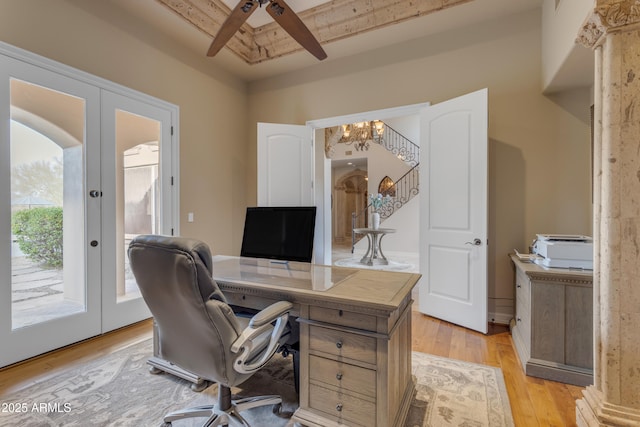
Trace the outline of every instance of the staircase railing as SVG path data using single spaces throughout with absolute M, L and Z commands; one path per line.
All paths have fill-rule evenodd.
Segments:
M 407 203 L 415 196 L 419 193 L 419 164 L 417 164 L 395 182 L 385 193 L 392 195 L 393 199 L 393 203 L 388 203 L 383 206 L 380 211 L 381 221 L 389 217 L 397 210 Z M 358 227 L 357 224 L 358 220 L 366 214 L 371 205 L 371 203 L 360 212 L 352 212 L 352 246 L 351 251 L 353 254 L 357 241 L 356 234 L 353 230 Z
M 420 147 L 412 142 L 400 133 L 385 123 L 384 126 L 384 133 L 379 143 L 379 144 L 383 146 L 390 152 L 410 166 L 414 167 L 419 165 Z

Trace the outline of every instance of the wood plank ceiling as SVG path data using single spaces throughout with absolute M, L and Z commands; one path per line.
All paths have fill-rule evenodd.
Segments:
M 333 0 L 297 13 L 301 19 L 322 45 L 369 31 L 433 13 L 457 5 L 469 2 L 474 0 Z M 293 39 L 276 23 L 274 21 L 254 28 L 246 23 L 241 28 L 227 44 L 226 46 L 248 64 L 256 64 L 302 50 L 301 46 Z M 212 38 L 230 13 L 230 8 L 221 0 L 156 0 Z M 267 13 L 259 10 L 254 13 Z

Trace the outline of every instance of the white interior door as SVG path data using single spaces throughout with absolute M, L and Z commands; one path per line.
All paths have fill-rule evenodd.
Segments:
M 100 334 L 100 248 L 89 243 L 100 236 L 100 201 L 89 197 L 88 190 L 100 186 L 99 89 L 79 81 L 38 66 L 0 54 L 0 343 L 0 367 Z
M 166 109 L 122 95 L 102 90 L 102 147 L 103 169 L 102 175 L 103 227 L 104 231 L 102 241 L 103 261 L 102 318 L 104 332 L 147 318 L 151 316 L 129 267 L 127 248 L 131 239 L 140 234 L 172 234 L 173 223 L 172 216 L 173 201 L 172 190 L 172 163 L 171 112 Z
M 257 160 L 257 174 L 258 178 L 257 189 L 258 206 L 314 206 L 313 183 L 314 176 L 313 161 L 313 145 L 312 130 L 307 126 L 283 124 L 258 123 Z
M 487 136 L 487 90 L 485 89 L 425 108 L 421 112 L 421 164 L 420 168 L 421 222 L 420 256 L 422 277 L 419 290 L 419 308 L 421 312 L 483 333 L 487 332 Z

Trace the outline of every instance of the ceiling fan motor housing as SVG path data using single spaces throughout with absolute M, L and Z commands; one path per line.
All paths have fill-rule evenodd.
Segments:
M 316 38 L 298 16 L 289 7 L 284 0 L 240 0 L 220 28 L 209 48 L 207 55 L 212 56 L 216 55 L 220 50 L 231 38 L 235 32 L 239 30 L 244 23 L 255 10 L 258 4 L 261 8 L 263 4 L 271 3 L 266 9 L 267 11 L 282 28 L 304 48 L 317 58 L 321 60 L 325 59 L 327 55 Z

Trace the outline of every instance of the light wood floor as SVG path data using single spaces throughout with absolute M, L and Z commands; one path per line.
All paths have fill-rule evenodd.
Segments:
M 487 336 L 435 319 L 413 311 L 413 350 L 461 360 L 489 365 L 501 368 L 505 379 L 516 427 L 539 426 L 575 426 L 575 400 L 582 397 L 580 387 L 525 376 L 520 365 L 507 328 L 503 326 L 494 326 Z M 0 398 L 18 390 L 36 383 L 67 369 L 73 369 L 76 364 L 96 358 L 151 337 L 151 321 L 145 321 L 13 366 L 0 371 Z

